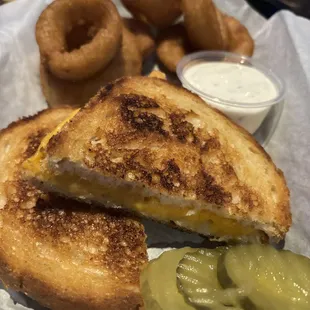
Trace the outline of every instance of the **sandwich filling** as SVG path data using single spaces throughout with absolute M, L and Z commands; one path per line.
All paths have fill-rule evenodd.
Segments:
M 252 227 L 243 225 L 236 220 L 222 217 L 209 210 L 198 208 L 189 203 L 188 206 L 180 206 L 176 204 L 167 204 L 160 202 L 159 198 L 150 196 L 144 196 L 136 191 L 129 189 L 126 185 L 115 187 L 95 181 L 93 182 L 71 172 L 65 171 L 60 174 L 56 174 L 47 164 L 46 153 L 45 149 L 50 139 L 59 132 L 66 123 L 70 121 L 79 110 L 75 110 L 70 116 L 43 139 L 40 146 L 35 154 L 24 163 L 24 167 L 33 177 L 41 182 L 50 190 L 56 190 L 66 195 L 78 198 L 82 200 L 97 202 L 105 204 L 110 201 L 115 205 L 119 205 L 135 212 L 162 222 L 171 222 L 184 228 L 198 233 L 212 235 L 221 238 L 228 237 L 234 239 L 246 237 L 256 236 L 260 233 Z

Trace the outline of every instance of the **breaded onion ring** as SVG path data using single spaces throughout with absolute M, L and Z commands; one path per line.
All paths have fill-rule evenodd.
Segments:
M 62 79 L 71 80 L 79 80 L 91 77 L 108 65 L 115 55 L 119 48 L 121 40 L 122 28 L 121 19 L 115 6 L 110 0 L 55 0 L 43 11 L 38 20 L 36 26 L 36 39 L 38 43 L 42 61 L 47 68 L 56 76 Z M 81 36 L 81 32 L 85 34 L 84 41 L 79 44 L 72 44 L 70 37 L 74 37 Z M 76 32 L 78 35 L 71 34 Z
M 138 47 L 141 53 L 143 58 L 145 58 L 151 54 L 155 47 L 155 42 L 150 26 L 143 22 L 132 18 L 123 18 L 123 21 L 127 29 L 133 34 L 134 34 L 138 45 Z
M 184 23 L 189 38 L 192 44 L 196 49 L 207 50 L 225 50 L 228 45 L 228 31 L 227 26 L 224 20 L 224 17 L 221 12 L 217 9 L 212 0 L 182 0 L 182 7 L 184 14 Z
M 229 41 L 228 50 L 235 53 L 242 54 L 240 55 L 252 56 L 254 51 L 254 45 L 255 47 L 254 41 L 248 31 L 246 27 L 241 24 L 238 20 L 233 17 L 225 15 L 224 18 L 226 24 L 227 24 L 229 36 Z
M 181 0 L 122 0 L 122 2 L 126 8 L 130 11 L 135 18 L 143 21 L 154 26 L 159 28 L 163 28 L 168 26 L 172 24 L 181 14 L 181 10 L 180 6 L 181 4 Z
M 49 106 L 53 107 L 65 105 L 76 106 L 81 106 L 88 102 L 91 97 L 96 94 L 99 89 L 107 83 L 123 76 L 137 75 L 141 74 L 142 66 L 142 58 L 134 37 L 124 26 L 123 32 L 123 36 L 121 48 L 112 61 L 105 69 L 94 76 L 83 81 L 72 82 L 60 79 L 54 76 L 42 65 L 40 69 L 42 89 Z
M 187 54 L 193 51 L 190 45 L 184 25 L 181 22 L 168 28 L 159 33 L 158 42 L 156 52 L 159 59 L 168 70 L 172 72 L 176 72 L 176 67 L 179 61 Z

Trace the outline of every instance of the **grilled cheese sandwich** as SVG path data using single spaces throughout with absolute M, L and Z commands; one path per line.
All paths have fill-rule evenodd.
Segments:
M 147 217 L 151 217 L 162 222 L 166 222 L 171 221 L 182 226 L 186 229 L 203 234 L 208 234 L 220 237 L 230 236 L 236 238 L 254 234 L 255 230 L 249 227 L 244 227 L 234 220 L 218 216 L 214 213 L 207 210 L 196 211 L 194 207 L 188 206 L 180 208 L 176 206 L 162 203 L 156 198 L 148 197 L 142 197 L 138 195 L 121 188 L 108 188 L 84 179 L 77 175 L 65 173 L 60 176 L 54 175 L 47 170 L 43 173 L 45 181 L 49 182 L 50 189 L 59 191 L 63 194 L 83 200 L 100 202 L 105 204 L 112 200 L 114 204 L 128 208 Z M 31 164 L 27 163 L 25 167 L 32 169 Z M 40 164 L 34 169 L 40 169 Z
M 70 121 L 79 110 L 75 110 L 70 116 L 43 139 L 35 155 L 23 163 L 23 167 L 27 170 L 37 174 L 42 179 L 49 183 L 49 189 L 59 191 L 64 194 L 68 194 L 73 197 L 76 197 L 82 200 L 93 201 L 104 203 L 111 200 L 115 204 L 131 209 L 136 212 L 146 216 L 150 216 L 162 222 L 172 221 L 188 230 L 197 232 L 203 234 L 208 234 L 220 237 L 230 236 L 233 238 L 238 238 L 244 236 L 257 236 L 254 229 L 250 227 L 245 227 L 241 225 L 235 220 L 218 216 L 214 213 L 207 210 L 197 210 L 192 206 L 186 206 L 179 208 L 171 204 L 162 204 L 157 198 L 151 197 L 142 197 L 121 187 L 107 187 L 91 181 L 69 172 L 65 172 L 60 175 L 53 173 L 49 168 L 45 160 L 47 155 L 45 149 L 50 139 L 58 133 L 64 125 Z
M 139 272 L 147 261 L 145 235 L 142 224 L 118 211 L 110 211 L 87 204 L 58 197 L 49 193 L 44 193 L 24 179 L 21 167 L 23 162 L 33 155 L 38 156 L 44 155 L 36 149 L 47 145 L 48 141 L 76 112 L 69 108 L 63 108 L 44 111 L 33 117 L 18 121 L 0 132 L 0 165 L 2 169 L 0 181 L 0 279 L 11 289 L 24 292 L 44 306 L 53 309 L 81 310 L 90 309 L 136 309 L 143 305 L 139 290 Z
M 248 133 L 234 124 L 221 114 L 207 105 L 196 96 L 163 80 L 155 78 L 137 77 L 121 79 L 105 87 L 84 107 L 48 136 L 36 155 L 25 163 L 27 177 L 37 184 L 49 189 L 81 200 L 115 204 L 156 220 L 177 225 L 178 227 L 206 235 L 212 235 L 221 240 L 234 239 L 245 240 L 260 239 L 265 235 L 275 239 L 283 238 L 291 223 L 289 204 L 289 193 L 282 173 L 272 162 L 270 158 Z

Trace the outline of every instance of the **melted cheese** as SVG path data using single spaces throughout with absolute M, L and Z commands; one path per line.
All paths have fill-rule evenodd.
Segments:
M 23 164 L 23 168 L 32 172 L 35 174 L 41 173 L 45 175 L 44 178 L 48 177 L 47 171 L 41 171 L 41 162 L 45 157 L 46 153 L 45 152 L 46 147 L 51 138 L 61 131 L 60 130 L 64 127 L 65 123 L 66 124 L 78 113 L 80 109 L 76 109 L 63 121 L 52 131 L 45 136 L 42 140 L 38 148 L 38 149 L 34 155 L 26 160 Z
M 185 207 L 181 207 L 171 204 L 161 204 L 158 199 L 151 197 L 142 197 L 138 194 L 129 193 L 125 188 L 108 188 L 103 186 L 98 183 L 88 181 L 70 173 L 64 173 L 61 175 L 54 174 L 42 163 L 46 156 L 45 149 L 50 139 L 59 132 L 64 125 L 79 111 L 77 110 L 72 113 L 67 119 L 60 124 L 50 133 L 43 139 L 36 153 L 24 163 L 24 168 L 36 175 L 40 175 L 40 179 L 47 182 L 52 186 L 65 193 L 75 197 L 102 202 L 109 200 L 117 204 L 140 213 L 148 217 L 167 222 L 172 221 L 178 223 L 182 223 L 184 227 L 197 232 L 208 231 L 211 235 L 220 236 L 229 236 L 236 237 L 253 234 L 256 231 L 252 228 L 243 226 L 235 220 L 221 217 L 212 212 L 207 210 L 197 209 L 191 206 Z

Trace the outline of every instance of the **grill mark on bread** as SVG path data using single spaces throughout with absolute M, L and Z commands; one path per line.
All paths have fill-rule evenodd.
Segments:
M 97 208 L 81 203 L 63 198 L 50 194 L 43 197 L 43 193 L 25 181 L 21 180 L 7 184 L 16 190 L 14 195 L 11 191 L 7 205 L 9 206 L 8 212 L 14 216 L 24 227 L 28 227 L 35 232 L 38 238 L 52 243 L 57 247 L 66 247 L 66 244 L 72 244 L 77 243 L 90 245 L 90 249 L 85 249 L 84 254 L 86 260 L 91 259 L 96 264 L 103 264 L 115 272 L 121 277 L 124 275 L 124 281 L 129 283 L 138 281 L 138 274 L 137 269 L 147 261 L 146 254 L 146 249 L 144 243 L 145 238 L 144 231 L 142 224 L 134 221 L 125 213 L 118 210 L 107 210 L 103 213 L 101 208 Z M 130 263 L 133 258 L 136 263 L 134 264 Z
M 258 212 L 263 212 L 263 209 L 258 208 L 263 202 L 259 197 L 259 195 L 253 190 L 252 190 L 247 186 L 243 186 L 242 192 L 243 190 L 242 201 L 246 204 L 247 204 L 250 211 L 251 211 L 254 209 L 258 209 Z
M 71 308 L 77 305 L 85 309 L 89 307 L 99 309 L 102 304 L 119 309 L 134 309 L 136 305 L 142 303 L 138 288 L 140 269 L 147 261 L 144 229 L 141 223 L 137 222 L 132 216 L 119 211 L 103 211 L 85 204 L 43 193 L 22 179 L 21 163 L 36 151 L 42 138 L 53 129 L 71 113 L 73 109 L 68 109 L 67 114 L 60 108 L 60 112 L 47 110 L 35 116 L 17 122 L 0 132 L 0 144 L 3 148 L 7 145 L 7 141 L 14 141 L 9 152 L 0 158 L 3 169 L 8 175 L 8 180 L 0 185 L 3 189 L 2 194 L 6 199 L 6 205 L 0 209 L 0 237 L 2 246 L 0 253 L 1 268 L 0 273 L 1 277 L 9 287 L 16 289 L 20 288 L 30 296 L 39 301 L 44 305 L 53 308 Z M 72 295 L 55 284 L 57 282 L 45 277 L 45 268 L 49 270 L 49 259 L 47 258 L 44 268 L 35 264 L 43 261 L 48 249 L 69 263 L 81 253 L 81 263 L 100 272 L 104 271 L 112 285 L 107 284 L 107 292 L 96 290 L 85 298 L 85 294 Z M 12 243 L 13 235 L 24 241 L 24 248 L 15 249 Z M 71 275 L 69 271 L 59 275 L 65 282 Z M 38 269 L 34 271 L 23 260 L 30 262 Z M 78 285 L 83 286 L 84 282 L 73 285 L 74 290 Z M 14 235 L 7 234 L 10 230 L 14 231 Z M 16 255 L 21 250 L 22 256 Z M 16 138 L 20 143 L 15 144 Z M 16 164 L 10 166 L 11 161 Z
M 152 108 L 159 108 L 159 106 L 157 102 L 153 99 L 149 97 L 147 97 L 143 95 L 139 95 L 130 93 L 131 94 L 124 94 L 120 95 L 117 97 L 120 101 L 121 105 L 127 108 L 131 107 L 134 108 L 147 108 L 145 109 Z
M 91 160 L 87 157 L 84 157 L 84 163 L 89 168 L 103 170 L 118 177 L 134 181 L 146 182 L 149 185 L 153 184 L 158 185 L 159 183 L 165 188 L 170 191 L 178 190 L 185 186 L 180 169 L 175 160 L 172 159 L 167 161 L 162 161 L 162 169 L 155 168 L 151 168 L 147 165 L 148 163 L 143 164 L 139 162 L 138 157 L 141 161 L 141 158 L 151 156 L 146 150 L 126 150 L 124 157 L 121 158 L 121 162 L 114 163 L 111 159 L 111 150 L 103 149 L 101 144 L 93 145 L 90 143 L 88 146 L 88 151 L 94 156 L 90 156 Z
M 169 115 L 171 122 L 171 123 L 170 127 L 173 134 L 182 142 L 197 143 L 199 140 L 194 131 L 194 126 L 190 123 L 185 120 L 185 114 L 179 113 L 172 113 Z
M 46 129 L 42 129 L 37 132 L 38 133 L 31 134 L 28 138 L 28 144 L 27 148 L 24 153 L 22 157 L 25 158 L 25 159 L 30 157 L 35 154 L 40 144 L 43 137 L 45 137 L 48 132 Z
M 181 172 L 179 167 L 176 163 L 175 160 L 171 159 L 172 160 L 168 160 L 166 166 L 163 171 L 157 171 L 157 172 L 160 176 L 161 183 L 163 187 L 169 190 L 173 190 L 174 188 L 178 188 L 180 187 L 182 182 L 181 177 Z
M 94 168 L 98 168 L 106 171 L 109 173 L 114 174 L 119 177 L 124 178 L 125 174 L 124 165 L 121 163 L 115 163 L 111 161 L 109 155 L 109 151 L 103 149 L 98 145 L 89 145 L 88 149 L 89 153 L 93 155 L 94 156 L 90 161 L 90 158 L 86 157 L 84 158 L 84 162 L 87 167 L 94 169 Z
M 83 252 L 84 260 L 91 259 L 94 264 L 103 265 L 109 268 L 120 277 L 124 277 L 124 281 L 128 283 L 138 281 L 138 268 L 147 262 L 146 249 L 144 244 L 145 236 L 142 224 L 132 220 L 127 213 L 117 210 L 106 210 L 102 213 L 102 208 L 97 208 L 81 203 L 56 196 L 51 194 L 47 195 L 43 198 L 40 191 L 30 185 L 25 181 L 18 180 L 17 182 L 9 184 L 17 189 L 17 195 L 12 195 L 8 202 L 9 210 L 6 210 L 13 216 L 24 226 L 35 232 L 38 239 L 54 244 L 55 247 L 66 247 L 66 245 L 75 244 L 90 245 Z M 31 201 L 31 208 L 23 207 Z M 135 264 L 130 263 L 134 258 Z
M 102 87 L 98 93 L 98 98 L 99 100 L 103 100 L 110 94 L 114 87 L 114 83 L 109 83 L 104 87 Z
M 199 181 L 193 183 L 192 186 L 185 182 L 186 176 L 182 174 L 181 170 L 174 160 L 169 160 L 164 163 L 165 166 L 161 169 L 157 169 L 151 168 L 151 165 L 143 166 L 135 160 L 146 150 L 127 150 L 126 148 L 114 149 L 123 143 L 124 145 L 131 139 L 134 141 L 139 138 L 138 133 L 143 131 L 154 132 L 164 135 L 166 139 L 173 140 L 175 136 L 180 143 L 191 143 L 197 150 L 198 156 L 200 161 L 202 155 L 210 151 L 216 152 L 221 150 L 221 143 L 218 137 L 219 133 L 216 129 L 213 133 L 205 133 L 195 129 L 194 125 L 186 120 L 187 113 L 178 111 L 167 114 L 155 100 L 140 94 L 126 93 L 115 97 L 120 104 L 120 113 L 122 120 L 130 124 L 136 132 L 127 132 L 123 138 L 120 133 L 110 132 L 103 132 L 108 141 L 109 148 L 105 149 L 98 144 L 95 149 L 92 145 L 88 150 L 93 154 L 93 161 L 86 159 L 84 161 L 89 168 L 96 168 L 127 180 L 145 182 L 149 185 L 160 185 L 169 192 L 176 192 L 184 190 L 196 193 L 197 198 L 216 205 L 230 205 L 232 201 L 232 194 L 225 191 L 223 187 L 215 179 L 211 174 L 204 170 L 202 162 L 201 165 L 201 171 L 198 175 Z M 233 183 L 238 179 L 233 168 L 222 155 L 221 160 L 221 176 Z M 148 109 L 160 110 L 165 113 L 169 122 L 168 128 L 171 130 L 162 132 L 164 124 L 168 120 L 163 120 L 153 113 L 143 112 Z M 247 203 L 250 209 L 258 206 L 256 197 L 254 202 L 250 199 L 254 196 L 245 190 L 241 196 L 242 201 Z M 120 163 L 115 163 L 110 160 L 111 154 L 111 150 L 125 154 Z M 148 156 L 152 157 L 152 151 Z
M 208 139 L 203 141 L 203 145 L 201 147 L 201 152 L 207 152 L 212 149 L 215 150 L 219 150 L 221 146 L 220 142 L 218 138 L 213 136 Z
M 53 152 L 57 146 L 57 145 L 61 143 L 61 141 L 65 139 L 65 137 L 60 133 L 56 133 L 58 134 L 53 135 L 49 141 L 46 147 L 46 151 L 49 152 Z
M 230 203 L 232 199 L 232 197 L 231 193 L 225 192 L 223 188 L 219 185 L 216 184 L 214 177 L 213 177 L 206 172 L 203 169 L 197 177 L 199 181 L 198 180 L 198 185 L 196 191 L 196 195 L 201 199 L 203 199 L 210 203 L 218 205 L 221 205 L 225 203 Z
M 48 239 L 57 246 L 57 243 L 69 244 L 73 242 L 79 242 L 84 245 L 88 245 L 84 251 L 85 259 L 90 259 L 96 264 L 103 264 L 115 272 L 127 282 L 137 281 L 137 268 L 146 262 L 145 248 L 142 246 L 145 238 L 144 231 L 142 224 L 135 222 L 129 217 L 124 217 L 124 213 L 119 210 L 106 210 L 102 213 L 102 208 L 98 208 L 74 201 L 58 197 L 54 195 L 50 195 L 45 199 L 39 199 L 29 221 L 29 225 L 33 226 L 41 237 Z M 136 265 L 131 263 L 132 258 L 139 263 Z
M 4 183 L 4 190 L 8 199 L 5 208 L 12 210 L 16 213 L 18 209 L 24 210 L 25 214 L 29 213 L 25 210 L 29 210 L 34 207 L 39 196 L 43 193 L 28 182 L 21 179 L 17 172 L 16 176 L 19 177 L 14 180 L 8 181 Z
M 165 192 L 165 194 L 174 193 L 185 198 L 205 200 L 202 194 L 200 198 L 195 195 L 197 185 L 203 178 L 201 171 L 205 171 L 215 179 L 210 184 L 219 186 L 219 190 L 230 192 L 233 196 L 224 198 L 229 202 L 224 203 L 217 209 L 240 219 L 250 217 L 256 218 L 260 209 L 269 208 L 277 224 L 276 228 L 271 234 L 282 237 L 289 228 L 291 221 L 289 206 L 289 193 L 283 176 L 275 166 L 269 156 L 257 142 L 241 127 L 230 122 L 227 117 L 215 109 L 207 106 L 198 96 L 161 79 L 141 77 L 128 77 L 115 81 L 113 89 L 106 100 L 110 104 L 101 104 L 99 99 L 92 107 L 92 113 L 112 114 L 116 117 L 109 123 L 109 127 L 103 127 L 102 135 L 105 140 L 102 148 L 112 149 L 115 153 L 119 152 L 122 162 L 126 153 L 134 148 L 140 150 L 145 146 L 153 157 L 154 162 L 143 167 L 152 175 L 152 184 L 154 189 Z M 153 99 L 159 108 L 135 108 L 131 110 L 154 113 L 164 121 L 163 128 L 167 133 L 166 137 L 156 131 L 140 130 L 133 127 L 120 116 L 120 101 L 114 98 L 124 95 L 134 95 Z M 244 152 L 250 152 L 249 147 L 257 152 L 252 154 L 260 157 L 258 161 L 265 167 L 268 167 L 270 177 L 275 183 L 277 190 L 273 192 L 277 197 L 276 208 L 264 195 L 264 191 L 255 193 L 261 198 L 257 207 L 253 204 L 246 202 L 251 196 L 251 186 L 247 187 L 248 181 L 245 177 L 249 172 L 253 180 L 252 171 L 247 171 L 247 164 L 242 160 Z M 168 190 L 161 184 L 160 175 L 154 171 L 159 165 L 156 156 L 162 159 L 162 166 L 168 159 L 174 159 L 181 171 L 181 177 L 184 181 L 178 189 Z M 198 143 L 190 143 L 183 137 L 187 135 L 179 128 L 173 132 L 171 117 L 176 111 L 185 115 L 185 121 L 193 125 L 195 136 L 199 139 Z M 270 216 L 257 217 L 257 223 L 269 225 L 271 223 Z M 62 135 L 64 139 L 60 143 L 69 142 L 70 128 L 66 127 Z M 88 163 L 93 165 L 94 148 L 90 153 L 84 152 L 84 157 L 91 157 Z M 76 117 L 71 129 L 77 124 L 83 125 L 83 117 Z M 234 138 L 238 140 L 243 139 L 244 146 L 234 147 Z M 283 211 L 288 215 L 284 218 L 279 210 L 283 200 Z M 106 168 L 97 168 L 98 173 L 106 173 Z M 58 146 L 58 151 L 62 151 L 67 148 Z M 84 119 L 92 119 L 85 112 Z M 155 148 L 163 148 L 160 155 Z M 203 164 L 198 164 L 199 159 L 203 159 Z M 186 107 L 182 110 L 183 100 Z M 212 124 L 220 124 L 218 128 Z M 240 165 L 246 169 L 238 169 Z M 192 108 L 186 102 L 193 104 Z M 73 156 L 72 161 L 78 160 Z M 252 161 L 251 154 L 248 160 Z M 126 180 L 126 172 L 123 176 Z M 209 118 L 211 124 L 207 123 Z M 192 109 L 194 114 L 190 114 Z M 53 152 L 49 152 L 52 157 Z M 161 165 L 160 170 L 164 169 Z M 215 119 L 211 119 L 214 115 Z
M 163 128 L 164 123 L 162 119 L 153 113 L 144 111 L 140 111 L 138 110 L 144 108 L 142 109 L 160 108 L 156 101 L 151 98 L 145 96 L 134 94 L 125 94 L 123 95 L 119 95 L 116 99 L 120 101 L 120 106 L 121 116 L 124 121 L 128 123 L 134 128 L 140 131 L 158 132 L 162 135 L 167 135 L 167 132 Z
M 32 185 L 27 181 L 21 179 L 20 170 L 15 173 L 15 180 L 7 182 L 6 187 L 7 197 L 9 197 L 7 205 L 11 211 L 17 214 L 22 224 L 33 226 L 37 234 L 44 238 L 48 238 L 52 237 L 51 242 L 58 242 L 62 236 L 67 236 L 67 242 L 72 242 L 86 238 L 89 242 L 94 241 L 97 247 L 104 242 L 99 240 L 100 235 L 92 236 L 91 232 L 96 233 L 101 230 L 101 235 L 110 242 L 101 257 L 91 252 L 92 259 L 102 262 L 112 268 L 115 272 L 125 274 L 126 277 L 125 282 L 137 281 L 137 279 L 130 278 L 130 276 L 138 277 L 137 268 L 147 261 L 144 241 L 145 237 L 142 224 L 125 217 L 121 218 L 124 212 L 108 210 L 104 213 L 98 208 L 92 208 L 88 205 L 52 195 L 46 195 Z M 27 147 L 21 155 L 22 159 L 27 159 L 36 152 L 42 139 L 51 129 L 45 128 L 32 133 L 25 139 Z M 131 264 L 130 259 L 134 259 L 138 264 Z M 141 247 L 137 257 L 137 247 Z M 132 266 L 132 274 L 127 274 Z M 114 266 L 116 260 L 118 262 L 117 266 Z M 88 233 L 85 235 L 86 229 Z M 122 243 L 121 247 L 118 246 Z

